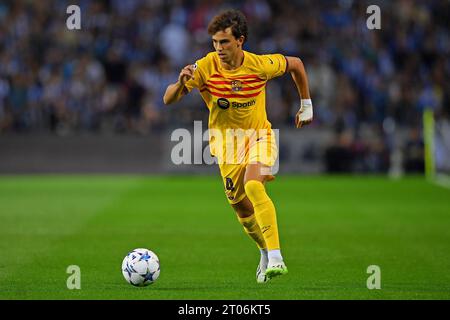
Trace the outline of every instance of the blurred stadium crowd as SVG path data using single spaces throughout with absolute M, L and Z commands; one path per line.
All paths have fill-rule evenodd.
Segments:
M 422 111 L 425 107 L 433 108 L 439 117 L 450 117 L 450 79 L 449 0 L 413 1 L 409 0 L 387 1 L 321 0 L 293 1 L 255 0 L 224 1 L 220 0 L 125 0 L 36 1 L 9 0 L 0 2 L 0 132 L 33 132 L 50 131 L 60 135 L 81 132 L 133 132 L 146 134 L 179 126 L 192 126 L 193 120 L 207 120 L 207 112 L 198 94 L 191 95 L 180 104 L 166 109 L 161 98 L 167 85 L 176 81 L 180 68 L 203 56 L 213 48 L 206 30 L 207 23 L 219 10 L 232 7 L 241 9 L 249 20 L 249 38 L 244 49 L 257 53 L 279 53 L 301 57 L 307 69 L 315 111 L 313 127 L 334 129 L 337 140 L 328 153 L 333 166 L 333 154 L 348 153 L 343 156 L 354 157 L 365 154 L 376 159 L 371 171 L 386 171 L 389 151 L 389 132 L 399 127 L 410 130 L 411 146 L 419 146 Z M 297 94 L 289 75 L 268 83 L 268 116 L 275 128 L 293 127 L 293 118 L 299 106 Z M 381 30 L 368 30 L 366 26 L 366 7 L 375 3 L 381 7 Z M 66 25 L 66 7 L 77 3 L 81 8 L 81 30 L 67 30 Z M 368 132 L 375 138 L 368 144 L 360 132 Z

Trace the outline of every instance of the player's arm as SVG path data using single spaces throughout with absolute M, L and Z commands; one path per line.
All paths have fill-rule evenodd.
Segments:
M 191 79 L 195 79 L 194 76 L 194 65 L 186 65 L 181 71 L 178 78 L 178 81 L 168 86 L 164 95 L 163 100 L 166 105 L 179 101 L 184 95 L 188 93 L 188 91 L 185 85 L 187 81 Z
M 301 100 L 299 112 L 296 115 L 295 122 L 297 129 L 312 122 L 313 118 L 313 110 L 312 103 L 309 90 L 308 79 L 306 71 L 303 63 L 300 58 L 296 57 L 292 57 L 286 56 L 287 66 L 285 71 L 290 73 L 295 83 Z

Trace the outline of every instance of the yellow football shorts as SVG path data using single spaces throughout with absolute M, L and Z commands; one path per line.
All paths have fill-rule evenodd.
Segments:
M 230 204 L 235 204 L 241 201 L 245 198 L 244 179 L 247 165 L 254 163 L 261 163 L 269 168 L 264 168 L 265 171 L 260 174 L 272 176 L 271 167 L 275 165 L 278 155 L 278 149 L 275 135 L 272 130 L 263 130 L 259 134 L 251 138 L 247 139 L 246 144 L 239 148 L 234 145 L 235 156 L 226 158 L 221 161 L 219 160 L 219 167 L 225 189 L 225 193 Z M 233 161 L 229 161 L 229 159 L 233 159 Z

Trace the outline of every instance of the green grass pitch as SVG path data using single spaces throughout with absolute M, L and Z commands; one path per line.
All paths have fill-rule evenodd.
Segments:
M 0 176 L 0 299 L 387 299 L 450 299 L 450 190 L 428 183 L 418 176 L 394 181 L 381 177 L 294 177 L 280 176 L 267 186 L 277 209 L 282 250 L 290 273 L 265 285 L 256 284 L 255 274 L 259 253 L 250 239 L 246 236 L 226 201 L 220 177 L 179 176 L 175 177 L 98 176 Z M 121 263 L 128 250 L 144 246 L 156 252 L 161 260 L 161 275 L 155 284 L 144 288 L 135 288 L 125 282 L 121 273 Z M 81 269 L 81 290 L 67 290 L 68 265 L 78 265 Z M 381 290 L 368 290 L 366 284 L 370 264 L 381 267 Z

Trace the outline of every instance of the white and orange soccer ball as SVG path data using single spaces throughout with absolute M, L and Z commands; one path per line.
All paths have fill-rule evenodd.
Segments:
M 127 254 L 123 260 L 122 267 L 122 272 L 124 277 L 127 282 L 134 286 L 142 287 L 147 286 L 155 282 L 158 278 L 160 274 L 160 264 L 157 255 L 153 252 L 147 249 L 142 248 L 138 248 L 133 250 Z

